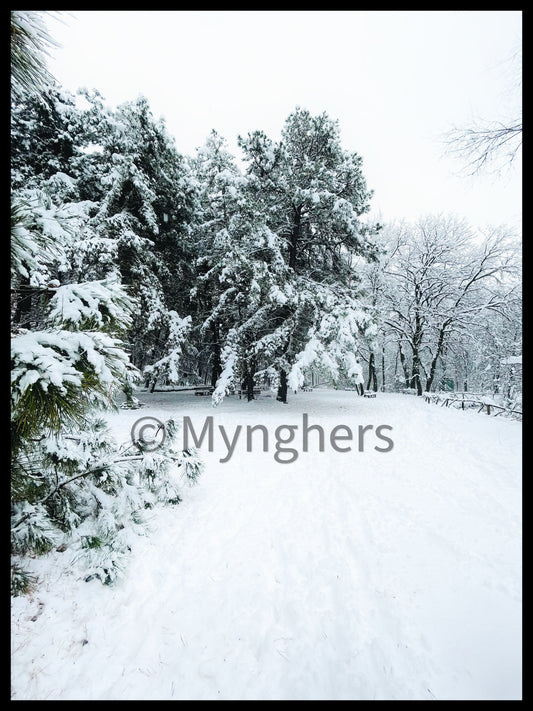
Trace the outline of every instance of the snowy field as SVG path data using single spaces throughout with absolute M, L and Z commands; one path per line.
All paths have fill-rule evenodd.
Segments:
M 268 700 L 322 699 L 385 700 L 521 699 L 521 423 L 439 407 L 412 396 L 381 394 L 370 400 L 345 391 L 317 390 L 290 396 L 288 406 L 263 395 L 251 404 L 232 395 L 214 410 L 208 398 L 174 393 L 138 394 L 147 407 L 108 416 L 119 440 L 128 440 L 132 423 L 142 416 L 188 418 L 198 435 L 209 416 L 213 416 L 213 452 L 204 440 L 201 449 L 206 468 L 195 487 L 185 489 L 181 505 L 152 512 L 150 535 L 137 537 L 125 577 L 112 588 L 78 579 L 64 552 L 31 561 L 31 570 L 41 577 L 41 586 L 30 596 L 14 598 L 12 605 L 12 700 Z M 286 464 L 275 461 L 277 426 L 298 425 L 293 444 L 298 458 Z M 319 430 L 308 432 L 308 452 L 302 452 L 303 413 L 310 425 L 319 424 L 324 430 L 324 451 L 319 451 Z M 231 442 L 238 425 L 242 427 L 230 458 L 220 425 Z M 246 451 L 246 425 L 265 426 L 252 433 L 251 452 Z M 360 440 L 360 428 L 371 424 Z M 260 440 L 268 435 L 267 452 Z

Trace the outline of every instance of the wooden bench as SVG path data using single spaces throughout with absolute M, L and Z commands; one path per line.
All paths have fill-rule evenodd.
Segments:
M 241 399 L 243 394 L 247 396 L 248 392 L 248 390 L 246 389 L 240 389 L 236 391 L 239 396 L 239 399 Z M 260 395 L 261 393 L 261 389 L 255 388 L 253 390 L 253 395 Z
M 372 391 L 365 391 L 364 393 L 364 397 L 371 398 L 375 398 L 376 396 L 376 392 Z
M 212 394 L 213 390 L 213 388 L 207 387 L 206 388 L 200 389 L 196 389 L 195 392 L 195 396 L 208 396 Z

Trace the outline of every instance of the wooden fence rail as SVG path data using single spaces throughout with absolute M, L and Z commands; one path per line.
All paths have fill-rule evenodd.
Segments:
M 498 416 L 506 413 L 515 416 L 522 417 L 522 410 L 518 410 L 514 408 L 508 407 L 489 401 L 481 395 L 474 393 L 435 393 L 425 392 L 423 396 L 426 402 L 436 404 L 447 407 L 452 406 L 463 409 L 468 408 L 477 408 L 478 413 L 484 411 L 489 415 Z

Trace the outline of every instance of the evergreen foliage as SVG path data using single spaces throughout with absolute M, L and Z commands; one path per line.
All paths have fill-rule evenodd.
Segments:
M 12 300 L 11 376 L 12 528 L 12 593 L 27 592 L 35 582 L 24 570 L 23 557 L 68 548 L 84 577 L 110 584 L 121 574 L 134 531 L 143 532 L 143 512 L 159 503 L 178 504 L 183 484 L 195 482 L 202 468 L 196 451 L 181 452 L 174 449 L 175 423 L 167 422 L 163 445 L 158 452 L 145 452 L 113 441 L 100 414 L 115 405 L 115 395 L 122 390 L 130 391 L 141 375 L 128 354 L 140 305 L 150 286 L 160 299 L 158 319 L 169 319 L 154 253 L 154 240 L 160 233 L 156 208 L 165 209 L 157 181 L 155 193 L 142 169 L 150 167 L 125 144 L 121 153 L 111 155 L 97 179 L 93 153 L 82 150 L 96 140 L 108 151 L 117 137 L 117 122 L 105 115 L 95 95 L 90 110 L 79 114 L 75 101 L 52 85 L 38 51 L 42 37 L 34 12 L 12 12 L 13 102 L 12 139 L 11 274 Z M 142 101 L 138 106 L 139 124 L 149 124 L 146 106 Z M 76 145 L 75 134 L 79 139 L 86 124 L 90 132 Z M 154 176 L 160 180 L 173 174 L 171 170 Z M 142 135 L 145 149 L 151 150 L 147 135 Z M 177 339 L 175 322 L 171 338 Z M 152 309 L 147 320 L 156 320 Z

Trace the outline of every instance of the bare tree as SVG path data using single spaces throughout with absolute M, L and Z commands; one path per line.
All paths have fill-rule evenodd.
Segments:
M 521 107 L 509 111 L 509 116 L 501 120 L 486 120 L 476 121 L 469 127 L 454 127 L 443 136 L 447 154 L 458 158 L 464 163 L 463 172 L 469 175 L 473 175 L 488 171 L 496 172 L 512 164 L 521 150 L 522 140 L 521 93 L 522 79 L 522 54 L 520 46 L 504 63 L 507 68 L 505 80 L 507 85 L 506 97 L 502 97 L 502 105 L 506 106 L 511 103 L 515 105 L 518 97 Z
M 447 152 L 451 155 L 458 156 L 466 161 L 464 171 L 469 175 L 474 175 L 489 169 L 489 165 L 496 166 L 496 170 L 500 169 L 504 164 L 511 164 L 514 160 L 522 147 L 522 119 L 517 119 L 508 125 L 500 122 L 494 122 L 470 128 L 454 128 L 446 134 Z
M 452 338 L 463 340 L 485 313 L 501 311 L 505 307 L 506 295 L 501 283 L 503 275 L 514 273 L 518 267 L 518 252 L 512 236 L 499 229 L 492 230 L 483 236 L 483 240 L 479 245 L 474 238 L 474 234 L 466 222 L 453 217 L 428 216 L 411 225 L 402 224 L 390 230 L 391 259 L 383 267 L 387 282 L 383 294 L 386 307 L 383 323 L 395 336 L 407 384 L 421 395 L 424 389 L 431 390 L 434 385 L 437 369 Z

